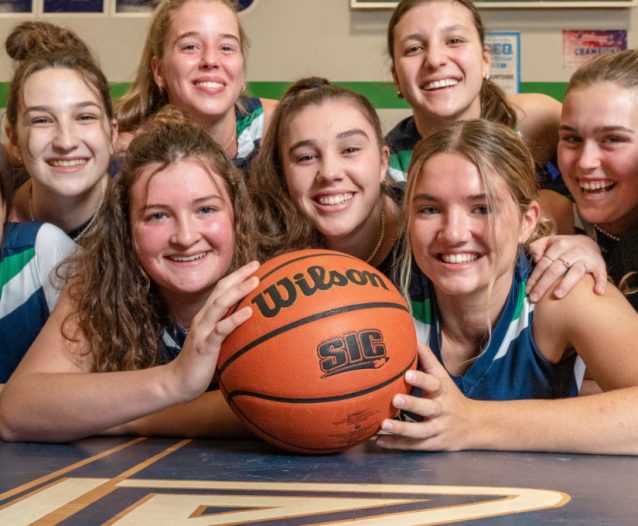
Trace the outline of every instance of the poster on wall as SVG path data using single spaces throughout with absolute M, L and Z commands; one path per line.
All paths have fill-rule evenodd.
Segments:
M 32 0 L 0 0 L 0 14 L 7 13 L 30 13 L 32 10 Z
M 593 57 L 604 54 L 608 54 L 627 49 L 627 30 L 563 30 L 563 66 L 567 68 L 572 67 L 577 67 Z
M 520 32 L 488 32 L 485 36 L 485 44 L 490 49 L 492 62 L 490 78 L 508 94 L 520 93 Z
M 153 11 L 156 1 L 157 0 L 116 0 L 115 9 L 116 13 L 149 13 Z
M 102 13 L 104 9 L 103 0 L 44 0 L 43 9 L 45 13 Z

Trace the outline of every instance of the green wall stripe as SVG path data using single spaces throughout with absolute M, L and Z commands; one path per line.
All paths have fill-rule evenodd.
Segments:
M 334 83 L 366 96 L 377 109 L 405 109 L 409 107 L 405 101 L 397 97 L 394 85 L 390 82 L 336 82 Z M 522 93 L 544 93 L 562 101 L 567 86 L 566 82 L 521 82 L 521 89 Z M 247 87 L 254 95 L 266 98 L 280 99 L 291 82 L 250 82 Z M 130 84 L 124 82 L 110 84 L 112 98 L 116 99 L 124 94 Z M 0 87 L 0 100 L 2 107 L 5 107 L 8 90 L 8 82 L 1 82 Z

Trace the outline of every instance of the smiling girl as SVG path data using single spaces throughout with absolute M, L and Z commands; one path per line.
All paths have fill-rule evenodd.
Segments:
M 125 150 L 127 143 L 143 123 L 169 102 L 185 113 L 191 121 L 209 133 L 234 161 L 237 166 L 244 168 L 256 151 L 276 101 L 249 97 L 243 94 L 245 87 L 245 58 L 248 42 L 232 2 L 228 0 L 164 0 L 159 3 L 152 21 L 136 76 L 130 91 L 117 102 L 117 117 L 123 134 L 120 149 Z
M 612 280 L 619 285 L 634 307 L 638 310 L 638 180 L 638 51 L 628 50 L 591 60 L 577 70 L 571 78 L 565 98 L 559 131 L 558 161 L 568 187 L 574 198 L 576 226 L 597 241 L 607 262 Z
M 555 180 L 541 167 L 554 160 L 557 140 L 557 129 L 561 107 L 558 101 L 542 94 L 519 94 L 506 96 L 499 87 L 490 80 L 491 56 L 484 42 L 485 32 L 480 14 L 471 0 L 401 0 L 393 12 L 387 31 L 387 47 L 392 63 L 392 74 L 399 96 L 404 97 L 411 107 L 414 115 L 400 122 L 386 137 L 390 150 L 391 175 L 398 180 L 405 180 L 413 149 L 418 141 L 443 124 L 459 120 L 482 118 L 505 124 L 517 130 L 531 151 L 537 164 L 542 187 L 565 192 L 560 179 Z M 556 193 L 543 193 L 543 199 L 568 208 L 567 200 Z M 563 232 L 562 225 L 558 225 L 558 231 Z
M 98 433 L 195 435 L 218 436 L 240 429 L 218 390 L 205 392 L 212 381 L 219 349 L 225 336 L 252 315 L 249 307 L 225 318 L 228 309 L 253 289 L 259 281 L 251 275 L 259 265 L 251 260 L 253 237 L 252 217 L 243 178 L 208 134 L 191 125 L 168 122 L 152 127 L 132 141 L 121 174 L 113 181 L 84 252 L 74 258 L 66 290 L 51 317 L 3 391 L 0 401 L 0 436 L 6 440 L 62 441 Z
M 379 438 L 380 445 L 391 448 L 436 450 L 483 449 L 530 450 L 638 454 L 638 363 L 634 346 L 638 333 L 638 316 L 615 287 L 609 287 L 605 294 L 596 297 L 587 278 L 580 281 L 568 295 L 560 300 L 547 295 L 535 304 L 530 303 L 524 288 L 530 267 L 522 248 L 545 231 L 548 225 L 540 216 L 533 160 L 518 136 L 508 127 L 479 119 L 447 125 L 419 144 L 413 156 L 405 202 L 407 244 L 403 256 L 403 286 L 409 293 L 418 336 L 429 348 L 421 346 L 422 371 L 410 371 L 405 378 L 416 389 L 411 396 L 397 395 L 393 405 L 411 414 L 413 422 L 385 421 L 382 428 L 393 435 Z M 605 393 L 576 397 L 583 372 L 577 364 L 578 355 Z
M 6 41 L 7 52 L 19 63 L 10 86 L 7 104 L 7 136 L 30 177 L 16 192 L 12 217 L 16 221 L 45 221 L 60 227 L 73 239 L 80 240 L 87 235 L 93 224 L 95 216 L 103 201 L 108 179 L 108 170 L 116 133 L 107 81 L 83 42 L 69 31 L 47 23 L 24 23 L 16 26 Z

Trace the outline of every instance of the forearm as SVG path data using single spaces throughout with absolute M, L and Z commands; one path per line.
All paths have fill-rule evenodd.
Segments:
M 31 373 L 15 376 L 7 383 L 0 399 L 0 436 L 5 440 L 56 441 L 67 441 L 94 434 L 161 410 L 180 401 L 170 387 L 168 366 L 160 366 L 142 370 L 108 373 Z
M 589 396 L 555 400 L 534 400 L 481 402 L 473 402 L 475 411 L 473 431 L 469 435 L 465 449 L 483 449 L 572 452 L 578 453 L 625 454 L 638 455 L 638 388 L 627 388 Z
M 190 402 L 178 404 L 144 417 L 108 430 L 104 433 L 112 435 L 124 434 L 148 436 L 163 436 L 222 439 L 241 438 L 248 438 L 253 437 L 240 422 L 230 408 L 219 390 L 207 392 Z

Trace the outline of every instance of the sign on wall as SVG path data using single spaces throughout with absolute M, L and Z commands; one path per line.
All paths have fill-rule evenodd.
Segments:
M 563 30 L 563 63 L 564 67 L 577 67 L 592 58 L 599 55 L 608 54 L 627 49 L 627 30 Z
M 485 44 L 490 49 L 492 61 L 491 71 L 490 76 L 492 80 L 508 94 L 519 93 L 520 91 L 521 72 L 520 57 L 520 32 L 488 32 L 485 36 Z

